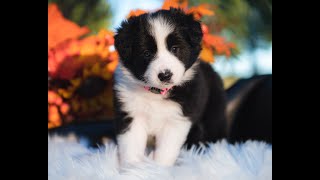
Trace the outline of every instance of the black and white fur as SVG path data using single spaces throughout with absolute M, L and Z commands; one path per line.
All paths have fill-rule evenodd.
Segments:
M 144 155 L 148 136 L 154 136 L 156 140 L 154 155 L 154 159 L 157 163 L 167 166 L 173 165 L 183 145 L 189 146 L 200 142 L 215 141 L 225 137 L 226 130 L 225 113 L 225 96 L 222 81 L 209 64 L 202 62 L 198 59 L 201 49 L 202 33 L 200 23 L 194 19 L 192 15 L 187 15 L 177 8 L 168 10 L 163 10 L 130 18 L 122 23 L 115 36 L 115 46 L 120 56 L 120 62 L 115 74 L 114 98 L 115 106 L 117 142 L 119 147 L 120 163 L 132 163 L 140 161 Z M 153 93 L 144 89 L 144 86 L 155 87 L 159 89 L 173 87 L 167 94 L 163 95 Z M 159 74 L 165 71 L 171 71 L 172 77 L 167 81 L 163 82 L 159 80 Z

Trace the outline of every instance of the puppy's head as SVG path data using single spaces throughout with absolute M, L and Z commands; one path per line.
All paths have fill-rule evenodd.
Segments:
M 139 82 L 151 87 L 162 88 L 166 88 L 181 84 L 183 82 L 191 78 L 192 75 L 191 68 L 198 58 L 201 48 L 202 33 L 200 23 L 194 19 L 191 14 L 187 15 L 180 10 L 171 8 L 170 10 L 161 10 L 154 13 L 145 14 L 130 18 L 122 23 L 115 36 L 115 48 L 119 53 L 123 67 L 131 73 Z

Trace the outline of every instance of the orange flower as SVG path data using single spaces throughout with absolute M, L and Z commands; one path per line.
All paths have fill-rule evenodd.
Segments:
M 105 30 L 101 30 L 97 35 L 93 35 L 80 40 L 74 39 L 61 43 L 52 49 L 49 50 L 48 55 L 48 69 L 49 73 L 52 78 L 59 78 L 69 80 L 75 77 L 78 72 L 86 66 L 91 65 L 97 62 L 117 61 L 118 58 L 114 51 L 110 51 L 110 46 L 114 44 L 113 36 L 113 32 Z
M 68 104 L 64 102 L 60 95 L 55 92 L 51 90 L 49 90 L 48 93 L 48 128 L 51 128 L 59 126 L 62 124 L 62 118 L 66 118 L 62 116 L 71 116 L 72 115 L 68 115 L 70 109 Z M 60 113 L 60 111 L 62 115 L 61 117 Z
M 187 10 L 187 13 L 192 13 L 194 16 L 196 20 L 200 20 L 202 17 L 203 16 L 210 16 L 214 15 L 214 13 L 211 9 L 210 11 L 210 5 L 208 4 L 201 4 L 201 5 L 194 7 L 191 8 Z
M 53 91 L 48 91 L 48 103 L 54 103 L 57 96 L 55 92 Z
M 62 99 L 58 94 L 53 91 L 48 91 L 48 103 L 57 105 L 61 105 L 63 100 Z
M 112 62 L 108 63 L 107 67 L 108 71 L 113 73 L 115 70 L 118 64 L 118 61 L 110 61 Z
M 68 104 L 64 103 L 62 105 L 61 103 L 60 110 L 63 115 L 67 115 L 68 111 L 69 113 L 70 107 Z
M 86 34 L 90 31 L 87 27 L 80 27 L 76 24 L 64 18 L 62 14 L 59 10 L 57 6 L 58 5 L 51 3 L 53 4 L 49 4 L 48 9 L 48 48 L 50 49 L 54 47 L 58 44 L 68 39 L 72 39 L 77 38 Z
M 203 34 L 208 34 L 209 33 L 209 29 L 207 25 L 203 24 L 201 24 L 201 27 Z
M 107 45 L 113 45 L 114 43 L 114 39 L 113 37 L 114 33 L 110 31 L 104 30 L 106 29 L 101 29 L 103 30 L 100 30 L 97 36 L 100 40 L 104 40 L 102 41 Z
M 110 54 L 108 58 L 109 61 L 118 61 L 119 57 L 119 56 L 117 51 L 113 51 L 111 52 L 110 53 Z
M 127 18 L 129 18 L 133 16 L 138 16 L 143 14 L 147 12 L 147 11 L 139 9 L 135 10 L 130 11 L 130 12 L 127 16 Z
M 225 55 L 226 57 L 230 57 L 231 55 L 231 49 L 237 48 L 236 47 L 236 45 L 234 43 L 226 42 L 224 38 L 223 37 L 209 34 L 208 28 L 206 25 L 202 25 L 203 37 L 203 47 L 204 51 L 216 50 L 214 51 L 219 55 Z M 207 56 L 210 54 L 207 52 L 203 52 L 201 58 L 203 58 L 203 56 L 206 60 L 204 61 L 208 61 L 209 59 Z M 212 62 L 214 61 L 210 61 L 208 62 Z M 204 55 L 205 54 L 207 55 Z
M 217 53 L 218 54 L 222 55 L 223 54 L 227 56 L 228 57 L 230 57 L 231 53 L 231 49 L 236 47 L 234 43 L 227 43 L 223 37 L 213 35 L 209 34 L 205 34 L 203 38 L 203 42 L 206 46 L 210 46 L 214 48 L 214 49 Z
M 53 105 L 50 105 L 48 108 L 48 117 L 49 123 L 50 121 L 53 125 L 57 126 L 61 125 L 62 121 L 61 123 L 61 118 L 59 114 L 59 112 L 57 106 Z
M 202 50 L 200 54 L 200 59 L 204 61 L 209 63 L 213 63 L 214 61 L 214 59 L 213 50 L 209 47 L 205 45 L 202 45 Z

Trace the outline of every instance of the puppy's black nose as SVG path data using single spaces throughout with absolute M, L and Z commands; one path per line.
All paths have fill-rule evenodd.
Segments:
M 158 77 L 160 81 L 165 82 L 169 82 L 173 74 L 172 73 L 170 70 L 166 69 L 165 71 L 158 74 Z

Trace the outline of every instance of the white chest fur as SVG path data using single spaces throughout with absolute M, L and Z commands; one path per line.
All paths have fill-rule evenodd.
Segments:
M 163 128 L 165 124 L 170 123 L 170 121 L 187 121 L 187 117 L 183 116 L 182 110 L 180 105 L 173 101 L 166 99 L 163 95 L 151 93 L 152 92 L 147 91 L 142 87 L 135 87 L 133 90 L 129 87 L 125 87 L 125 85 L 120 85 L 115 87 L 118 92 L 118 98 L 122 103 L 122 107 L 125 112 L 127 112 L 130 117 L 134 120 L 139 119 L 139 123 L 143 123 L 146 130 L 149 135 L 154 135 Z

